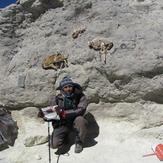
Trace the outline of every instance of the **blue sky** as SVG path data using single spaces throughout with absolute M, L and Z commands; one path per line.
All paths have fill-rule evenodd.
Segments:
M 0 8 L 3 8 L 11 4 L 16 2 L 18 0 L 0 0 Z

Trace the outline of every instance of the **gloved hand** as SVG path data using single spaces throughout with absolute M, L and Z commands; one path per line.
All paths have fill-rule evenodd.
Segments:
M 66 115 L 66 111 L 62 111 L 61 115 L 64 119 Z
M 38 117 L 43 118 L 44 116 L 43 112 L 40 110 L 37 115 Z
M 62 114 L 63 110 L 61 108 L 57 107 L 58 108 L 55 108 L 57 114 L 60 115 Z
M 46 111 L 51 112 L 57 111 L 55 112 L 59 115 L 61 115 L 61 114 L 63 110 L 62 109 L 57 106 L 59 105 L 55 105 L 54 107 Z
M 57 104 L 54 108 L 53 106 L 53 108 L 59 116 L 63 117 L 64 118 L 66 114 L 66 111 L 65 111 L 59 107 L 58 106 Z

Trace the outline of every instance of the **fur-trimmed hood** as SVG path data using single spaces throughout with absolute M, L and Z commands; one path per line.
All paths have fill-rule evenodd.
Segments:
M 72 83 L 72 84 L 74 87 L 74 92 L 77 96 L 77 94 L 81 94 L 83 91 L 82 87 L 77 83 Z M 57 89 L 56 87 L 56 90 L 60 90 L 62 93 L 62 89 L 60 85 Z

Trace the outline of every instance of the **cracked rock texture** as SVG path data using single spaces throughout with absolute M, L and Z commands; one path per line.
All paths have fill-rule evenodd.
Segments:
M 50 1 L 44 0 L 40 1 L 36 0 L 21 0 L 15 4 L 1 10 L 0 17 L 1 48 L 0 53 L 1 61 L 1 81 L 0 90 L 1 94 L 0 98 L 2 105 L 14 109 L 25 107 L 38 106 L 45 106 L 49 104 L 49 97 L 56 92 L 54 90 L 58 85 L 58 81 L 65 75 L 71 77 L 76 82 L 81 83 L 90 102 L 98 103 L 99 101 L 110 102 L 122 102 L 151 101 L 162 104 L 163 102 L 163 58 L 162 37 L 163 33 L 162 28 L 163 24 L 162 17 L 163 6 L 162 1 L 146 1 L 142 2 L 136 1 L 83 1 L 85 0 L 77 1 Z M 58 71 L 48 70 L 43 70 L 41 66 L 42 61 L 47 57 L 58 52 L 68 55 L 69 67 Z M 97 37 L 104 38 L 109 41 L 113 42 L 114 46 L 107 55 L 107 61 L 104 65 L 102 57 L 99 52 L 89 48 L 87 42 Z M 71 35 L 73 30 L 81 27 L 85 27 L 87 31 L 74 40 Z
M 107 133 L 109 137 L 108 146 L 115 147 L 117 143 L 121 143 L 123 149 L 134 142 L 134 140 L 140 140 L 137 146 L 141 147 L 142 142 L 146 145 L 143 149 L 137 152 L 137 157 L 125 160 L 123 155 L 121 161 L 117 161 L 113 153 L 113 157 L 109 158 L 111 163 L 116 162 L 121 163 L 129 163 L 133 161 L 142 163 L 145 161 L 139 158 L 145 148 L 154 142 L 161 141 L 163 137 L 163 130 L 162 126 L 163 122 L 163 47 L 163 0 L 69 0 L 18 0 L 17 3 L 0 10 L 0 106 L 11 110 L 13 119 L 16 120 L 19 128 L 19 134 L 15 147 L 7 149 L 3 151 L 3 155 L 0 160 L 11 162 L 31 162 L 31 159 L 38 159 L 38 162 L 46 162 L 47 158 L 43 157 L 44 153 L 40 152 L 42 156 L 37 155 L 36 158 L 32 158 L 30 152 L 35 152 L 40 147 L 43 151 L 47 146 L 47 124 L 36 117 L 37 112 L 40 107 L 48 106 L 52 95 L 57 93 L 55 88 L 57 88 L 61 79 L 66 76 L 70 77 L 75 82 L 80 83 L 89 101 L 88 112 L 92 113 L 97 121 L 101 129 L 97 140 L 102 143 L 106 144 L 107 137 Z M 44 59 L 58 52 L 68 56 L 69 67 L 64 68 L 57 71 L 50 69 L 46 70 L 42 69 L 41 64 Z M 103 57 L 100 52 L 89 48 L 88 42 L 97 37 L 113 42 L 114 46 L 107 54 L 106 65 L 103 61 Z M 71 35 L 73 31 L 82 27 L 87 30 L 74 40 Z M 84 152 L 90 152 L 91 156 L 89 159 L 83 155 L 77 159 L 81 162 L 82 157 L 85 157 L 85 161 L 93 162 L 95 155 L 88 150 L 94 149 L 92 147 Z M 121 141 L 117 141 L 118 137 L 112 138 L 111 132 L 119 134 Z M 14 159 L 12 156 L 14 149 L 21 148 Z M 103 162 L 107 160 L 104 155 L 103 160 L 99 157 L 98 161 Z M 95 151 L 103 144 L 93 146 Z M 115 127 L 115 132 L 113 127 L 107 125 L 107 123 Z M 152 163 L 157 160 L 151 159 Z M 8 150 L 9 155 L 4 152 Z M 115 145 L 110 143 L 115 141 Z

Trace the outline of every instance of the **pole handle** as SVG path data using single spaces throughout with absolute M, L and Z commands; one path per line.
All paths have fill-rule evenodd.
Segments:
M 149 156 L 156 155 L 156 153 L 152 153 L 152 154 L 143 155 L 143 157 Z

